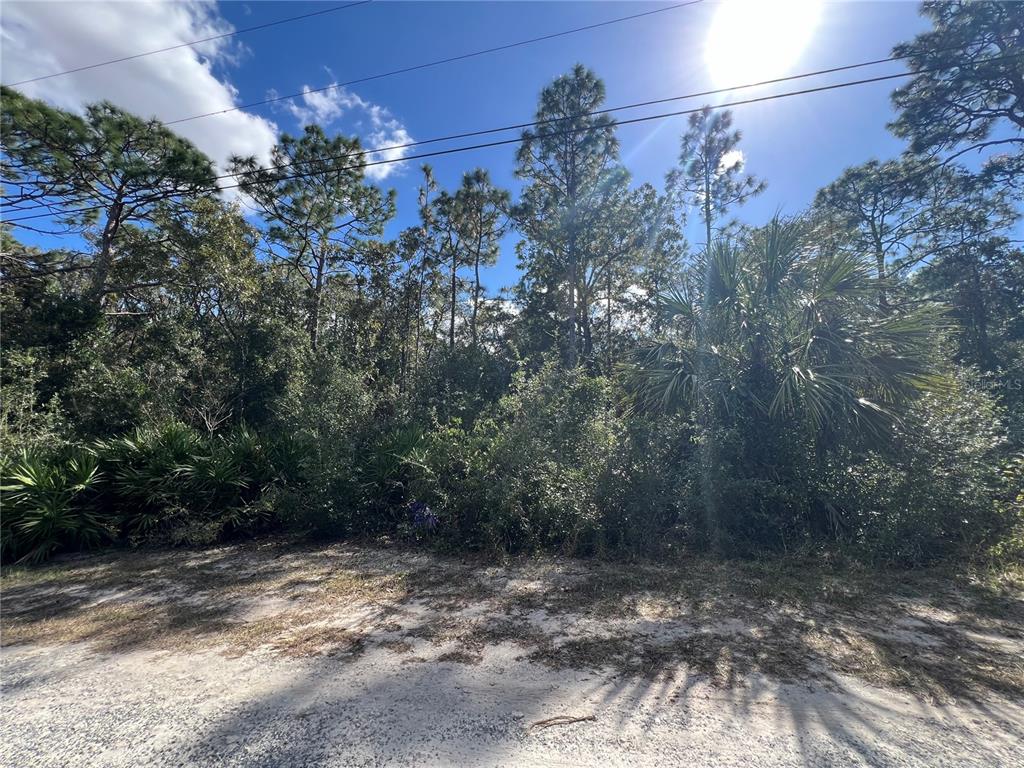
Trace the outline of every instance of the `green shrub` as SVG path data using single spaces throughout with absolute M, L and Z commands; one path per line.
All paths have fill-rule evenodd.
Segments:
M 72 450 L 56 455 L 25 453 L 15 462 L 3 465 L 2 476 L 3 515 L 0 536 L 4 558 L 12 558 L 19 562 L 38 563 L 59 551 L 94 547 L 109 537 L 112 531 L 107 519 L 95 509 L 92 503 L 95 490 L 102 478 L 95 454 L 80 450 Z
M 302 448 L 302 487 L 282 496 L 279 516 L 288 526 L 320 536 L 337 537 L 355 532 L 353 522 L 361 503 L 360 482 L 356 475 L 356 465 L 365 456 L 379 431 L 388 429 L 388 420 L 383 414 L 375 430 L 375 417 L 387 410 L 387 404 L 377 399 L 358 375 L 345 368 L 344 359 L 326 352 L 306 357 L 292 375 L 286 393 L 279 401 L 275 418 L 269 427 L 277 434 L 289 435 L 294 445 Z
M 415 412 L 426 418 L 433 418 L 442 424 L 459 423 L 471 426 L 478 416 L 493 405 L 508 389 L 512 372 L 504 361 L 478 347 L 458 347 L 454 350 L 447 350 L 435 355 L 419 375 L 415 392 Z
M 693 460 L 693 428 L 683 417 L 648 418 L 645 414 L 631 413 L 624 417 L 607 465 L 599 480 L 598 500 L 604 549 L 639 554 L 662 554 L 681 546 L 691 545 L 697 540 L 699 520 L 694 518 L 686 502 L 692 495 L 688 470 Z
M 1001 411 L 992 396 L 974 382 L 970 371 L 958 374 L 950 392 L 927 395 L 914 405 L 884 451 L 877 451 L 847 467 L 843 485 L 835 490 L 851 523 L 851 535 L 862 555 L 870 559 L 915 566 L 954 556 L 972 555 L 992 546 L 1013 528 L 1014 518 L 1009 499 L 1013 496 L 1011 475 L 1000 472 L 1007 451 Z
M 104 502 L 111 513 L 119 516 L 123 534 L 131 539 L 155 539 L 173 542 L 208 543 L 237 533 L 254 531 L 273 521 L 273 509 L 261 499 L 272 487 L 300 481 L 304 463 L 301 448 L 290 439 L 271 441 L 242 426 L 222 436 L 205 437 L 185 424 L 170 422 L 160 426 L 136 430 L 132 435 L 99 442 L 96 449 L 109 480 L 104 489 Z
M 57 397 L 44 398 L 41 385 L 45 377 L 44 364 L 34 350 L 4 349 L 2 357 L 2 371 L 0 375 L 0 385 L 3 395 L 0 399 L 0 454 L 10 457 L 25 451 L 35 453 L 65 442 L 68 430 L 66 419 Z
M 359 497 L 352 523 L 359 532 L 371 534 L 394 530 L 405 520 L 405 507 L 414 500 L 414 478 L 421 474 L 423 462 L 423 430 L 413 424 L 389 431 L 367 445 L 358 458 L 354 471 Z
M 1005 524 L 1005 534 L 997 538 L 986 554 L 987 559 L 993 564 L 999 567 L 1024 565 L 1024 453 L 1019 453 L 1005 463 L 1000 474 L 1003 482 L 1004 492 L 997 502 L 998 511 Z
M 458 544 L 506 552 L 542 547 L 581 553 L 595 551 L 601 542 L 598 488 L 614 443 L 615 418 L 609 413 L 607 384 L 580 371 L 567 372 L 549 363 L 533 376 L 517 375 L 510 393 L 501 399 L 490 415 L 479 419 L 470 431 L 451 426 L 433 433 L 425 442 L 420 477 L 428 503 L 437 503 L 441 533 Z

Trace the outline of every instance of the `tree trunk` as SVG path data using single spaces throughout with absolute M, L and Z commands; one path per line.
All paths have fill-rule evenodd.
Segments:
M 423 290 L 426 256 L 425 252 L 420 263 L 419 274 L 417 280 L 417 287 L 415 313 L 415 337 L 413 359 L 414 372 L 418 372 L 420 358 L 421 338 L 421 334 L 423 326 Z
M 121 224 L 120 218 L 123 212 L 123 203 L 119 201 L 112 204 L 108 210 L 107 220 L 101 235 L 100 250 L 95 259 L 87 295 L 90 302 L 98 307 L 102 305 L 109 275 L 114 256 L 114 240 Z
M 606 375 L 611 376 L 612 372 L 612 286 L 611 262 L 609 262 L 607 275 L 606 292 Z
M 577 329 L 578 314 L 577 305 L 578 262 L 575 201 L 575 189 L 573 185 L 570 189 L 572 197 L 572 209 L 570 213 L 570 227 L 568 245 L 568 281 L 567 334 L 567 343 L 566 366 L 571 369 L 578 365 L 578 352 Z
M 482 238 L 483 234 L 482 230 L 483 224 L 482 219 L 479 223 L 477 244 L 474 261 L 474 285 L 472 315 L 471 323 L 472 343 L 474 348 L 478 347 L 478 329 L 477 325 L 480 293 L 480 279 L 479 272 L 482 244 Z
M 315 352 L 318 347 L 320 327 L 320 314 L 324 281 L 325 262 L 322 254 L 315 262 L 315 271 L 310 308 L 309 329 L 311 347 Z
M 578 360 L 577 354 L 576 303 L 576 295 L 577 267 L 575 259 L 574 243 L 570 243 L 570 259 L 568 280 L 567 337 L 567 343 L 566 364 L 568 368 L 575 368 Z M 575 239 L 574 234 L 571 239 Z
M 706 248 L 710 254 L 712 236 L 712 212 L 710 182 L 711 180 L 711 172 L 706 160 L 704 166 L 704 191 L 703 210 L 706 229 Z
M 576 173 L 576 157 L 574 153 L 570 159 L 566 185 L 567 199 L 569 206 L 568 269 L 567 342 L 568 346 L 566 358 L 567 367 L 571 369 L 576 367 L 578 363 L 577 336 L 577 309 L 576 292 L 578 276 L 577 230 L 578 210 L 577 212 L 578 196 Z
M 593 357 L 593 335 L 592 322 L 586 306 L 586 302 L 582 302 L 580 306 L 579 322 L 583 332 L 583 357 L 585 361 L 591 361 Z
M 872 221 L 872 235 L 875 253 L 876 269 L 877 280 L 879 285 L 879 306 L 882 311 L 887 311 L 888 307 L 887 295 L 884 285 L 886 278 L 886 266 L 884 246 L 876 226 Z
M 987 310 L 982 289 L 981 278 L 977 257 L 972 254 L 970 258 L 971 273 L 971 295 L 969 301 L 969 305 L 977 350 L 976 359 L 980 368 L 985 371 L 993 371 L 998 365 L 992 352 L 987 330 Z
M 449 349 L 454 351 L 455 341 L 455 326 L 457 291 L 457 252 L 453 247 L 450 277 L 451 282 L 450 289 L 450 297 L 451 307 L 449 329 Z
M 698 465 L 701 476 L 701 493 L 708 544 L 713 553 L 721 552 L 721 524 L 718 497 L 719 454 L 714 394 L 708 369 L 708 352 L 712 340 L 708 338 L 710 332 L 711 308 L 709 293 L 711 269 L 710 263 L 705 265 L 703 278 L 704 284 L 702 303 L 703 315 L 701 322 L 704 327 L 697 326 L 697 340 L 695 404 L 695 419 L 697 430 L 697 451 Z

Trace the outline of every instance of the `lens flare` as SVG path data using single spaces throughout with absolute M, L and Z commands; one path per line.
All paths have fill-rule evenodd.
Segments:
M 775 2 L 764 0 L 725 0 L 716 12 L 706 41 L 705 61 L 715 84 L 720 87 L 776 78 L 788 74 L 813 36 L 821 15 L 821 0 L 779 0 Z

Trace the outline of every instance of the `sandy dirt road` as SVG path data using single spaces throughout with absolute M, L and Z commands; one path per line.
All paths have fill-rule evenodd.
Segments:
M 534 562 L 498 567 L 439 560 L 422 554 L 337 547 L 312 551 L 231 548 L 189 555 L 123 555 L 81 559 L 54 569 L 4 578 L 0 763 L 4 766 L 378 766 L 580 766 L 1024 766 L 1024 708 L 1018 671 L 1006 668 L 1022 649 L 1014 602 L 990 605 L 996 616 L 947 611 L 897 595 L 873 646 L 857 644 L 857 636 L 872 637 L 878 601 L 843 601 L 843 610 L 793 598 L 785 603 L 744 591 L 737 573 L 721 573 L 688 592 L 661 571 L 616 578 L 622 566 Z M 843 644 L 860 654 L 883 653 L 874 665 L 842 655 Z M 833 647 L 816 640 L 818 631 L 840 638 Z M 837 618 L 824 629 L 818 611 Z

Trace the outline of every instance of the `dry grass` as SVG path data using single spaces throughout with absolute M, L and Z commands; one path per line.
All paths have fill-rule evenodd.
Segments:
M 385 639 L 378 642 L 378 646 L 396 654 L 407 654 L 412 652 L 415 646 L 410 642 L 406 640 L 394 639 Z
M 817 563 L 734 563 L 698 558 L 674 566 L 523 558 L 500 567 L 413 552 L 339 545 L 313 549 L 274 543 L 205 550 L 115 553 L 3 574 L 2 644 L 81 642 L 99 651 L 216 648 L 230 655 L 257 651 L 300 657 L 328 655 L 350 661 L 377 647 L 407 659 L 466 664 L 481 663 L 489 648 L 502 643 L 520 649 L 528 659 L 555 667 L 592 668 L 630 676 L 657 677 L 683 667 L 727 687 L 755 671 L 782 680 L 822 678 L 838 672 L 933 699 L 984 695 L 989 690 L 1024 696 L 1024 570 L 964 576 L 939 572 L 893 573 Z
M 365 640 L 360 635 L 338 627 L 302 627 L 274 640 L 271 646 L 274 650 L 296 657 L 345 654 L 361 655 L 365 649 Z
M 454 663 L 472 665 L 479 664 L 483 659 L 483 655 L 478 652 L 473 652 L 462 647 L 444 652 L 437 657 L 437 662 L 448 663 Z

